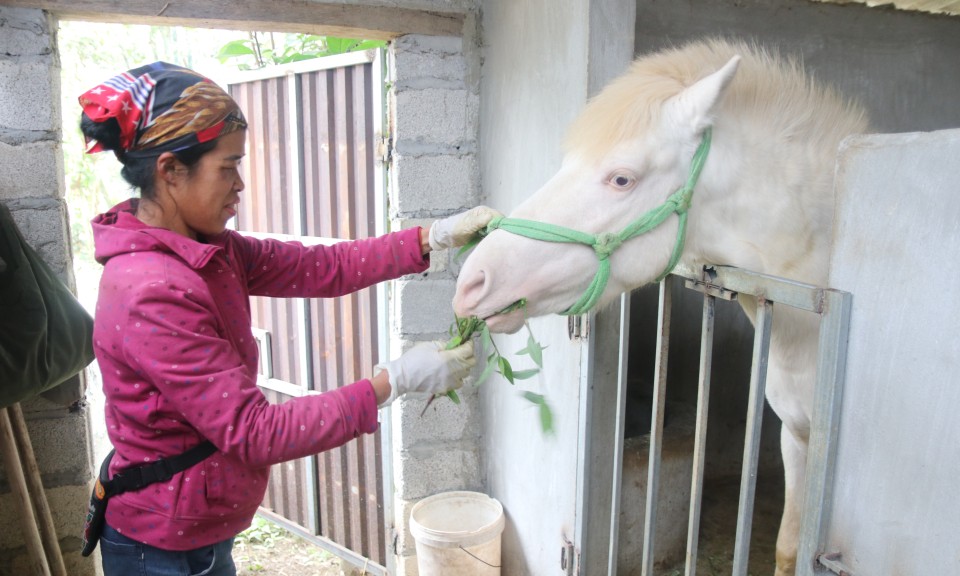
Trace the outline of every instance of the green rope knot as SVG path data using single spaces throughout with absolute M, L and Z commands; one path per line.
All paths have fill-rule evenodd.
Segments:
M 622 244 L 623 240 L 618 233 L 602 233 L 597 235 L 596 235 L 593 247 L 597 255 L 598 259 L 602 261 L 608 259 L 611 254 Z
M 678 193 L 671 197 L 668 201 L 675 205 L 674 211 L 679 214 L 685 213 L 688 211 L 692 201 L 692 195 L 693 191 L 692 187 L 685 187 L 678 192 Z

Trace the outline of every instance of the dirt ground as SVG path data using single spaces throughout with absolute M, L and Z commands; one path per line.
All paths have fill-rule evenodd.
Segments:
M 739 502 L 739 477 L 711 482 L 705 486 L 697 560 L 696 576 L 726 576 L 731 574 L 736 530 L 737 509 Z M 778 476 L 761 474 L 758 485 L 751 536 L 750 556 L 748 566 L 748 576 L 771 576 L 775 570 L 775 552 L 776 538 L 783 506 L 782 481 Z M 681 561 L 675 565 L 666 567 L 656 573 L 660 576 L 683 576 L 685 564 Z
M 323 549 L 276 525 L 257 517 L 252 527 L 236 538 L 233 554 L 238 576 L 338 576 L 342 574 L 340 560 Z
M 237 538 L 233 554 L 239 576 L 360 576 L 362 572 L 348 564 L 341 566 L 340 560 L 321 548 L 269 522 L 258 517 L 252 527 Z M 736 527 L 739 487 L 739 478 L 710 482 L 705 488 L 698 553 L 697 576 L 726 576 L 731 573 Z M 782 484 L 776 476 L 761 476 L 755 506 L 748 576 L 771 576 L 775 568 L 775 543 L 782 507 Z M 656 570 L 657 576 L 683 576 L 684 566 L 682 561 Z

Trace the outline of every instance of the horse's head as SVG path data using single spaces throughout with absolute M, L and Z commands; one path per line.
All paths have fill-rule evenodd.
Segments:
M 704 77 L 687 79 L 663 72 L 646 62 L 641 68 L 637 64 L 593 98 L 569 131 L 566 153 L 559 171 L 541 188 L 512 212 L 507 222 L 517 219 L 549 224 L 592 236 L 623 231 L 640 217 L 662 205 L 688 181 L 695 152 L 713 123 L 713 112 L 739 65 L 736 55 L 723 66 Z M 678 240 L 679 218 L 671 208 L 662 223 L 621 243 L 607 235 L 602 247 L 529 238 L 505 226 L 488 234 L 466 260 L 459 275 L 454 303 L 456 315 L 484 317 L 493 332 L 512 332 L 522 326 L 524 316 L 583 311 L 583 294 L 589 289 L 598 293 L 591 302 L 601 306 L 621 293 L 645 285 L 660 276 L 668 266 Z M 594 279 L 601 259 L 609 249 L 609 279 L 599 290 Z M 524 298 L 527 308 L 502 315 L 499 311 Z

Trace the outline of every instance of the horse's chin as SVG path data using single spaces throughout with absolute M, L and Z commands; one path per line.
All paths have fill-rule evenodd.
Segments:
M 522 328 L 524 324 L 525 318 L 524 310 L 518 309 L 505 314 L 498 314 L 485 318 L 486 325 L 491 333 L 500 333 L 511 334 L 516 332 Z

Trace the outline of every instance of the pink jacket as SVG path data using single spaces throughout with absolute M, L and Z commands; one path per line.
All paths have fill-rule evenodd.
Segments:
M 319 395 L 300 397 L 279 405 L 270 404 L 256 385 L 258 350 L 251 332 L 249 295 L 284 297 L 330 297 L 350 293 L 378 282 L 425 270 L 430 262 L 421 255 L 418 229 L 414 228 L 371 239 L 344 242 L 330 247 L 251 239 L 230 230 L 204 244 L 163 229 L 149 227 L 134 217 L 129 200 L 92 220 L 97 260 L 104 265 L 95 319 L 95 352 L 103 376 L 108 434 L 116 450 L 110 475 L 124 468 L 180 453 L 208 438 L 219 451 L 170 480 L 112 498 L 107 509 L 106 522 L 126 536 L 161 549 L 186 551 L 230 538 L 248 527 L 265 493 L 270 465 L 337 447 L 378 427 L 376 399 L 369 380 L 362 380 Z

